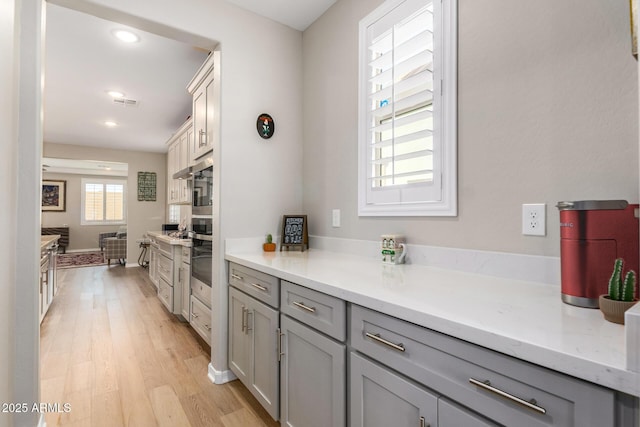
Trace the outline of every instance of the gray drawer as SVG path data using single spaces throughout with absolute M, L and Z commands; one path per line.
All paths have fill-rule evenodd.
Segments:
M 350 340 L 353 348 L 379 361 L 422 384 L 498 423 L 511 426 L 597 426 L 614 425 L 614 392 L 610 390 L 462 341 L 374 311 L 353 305 L 351 312 Z M 535 399 L 535 407 L 544 408 L 546 414 L 517 402 L 517 398 L 527 401 Z
M 170 312 L 173 312 L 173 287 L 168 284 L 162 277 L 159 281 L 158 296 L 161 301 Z
M 281 281 L 281 300 L 280 311 L 285 314 L 302 322 L 340 341 L 345 341 L 346 337 L 346 304 L 343 300 L 285 281 Z
M 185 247 L 183 246 L 181 250 L 182 254 L 182 262 L 189 264 L 190 264 L 191 258 L 190 259 L 191 253 L 191 248 L 189 247 Z
M 206 285 L 199 281 L 195 280 L 191 280 L 191 289 L 192 295 L 196 297 L 201 303 L 210 308 L 211 306 L 211 287 Z
M 238 289 L 275 308 L 279 308 L 279 279 L 275 277 L 234 263 L 229 263 L 229 283 Z
M 196 298 L 192 296 L 191 299 L 191 307 L 190 324 L 199 335 L 209 344 L 211 340 L 211 322 L 212 318 L 210 309 L 203 304 Z
M 166 242 L 159 240 L 157 242 L 159 251 L 164 254 L 168 257 L 173 259 L 173 252 L 172 245 Z
M 173 286 L 173 260 L 167 257 L 161 252 L 158 257 L 158 273 L 169 285 Z

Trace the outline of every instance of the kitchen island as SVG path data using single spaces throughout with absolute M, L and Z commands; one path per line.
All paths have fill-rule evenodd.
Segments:
M 605 321 L 599 310 L 579 308 L 562 303 L 558 286 L 488 276 L 419 265 L 386 265 L 373 258 L 313 249 L 303 252 L 285 252 L 269 253 L 231 248 L 225 254 L 226 260 L 350 303 L 355 307 L 362 307 L 421 327 L 495 352 L 604 387 L 627 395 L 635 418 L 640 394 L 640 374 L 634 369 L 629 369 L 627 364 L 640 349 L 634 347 L 639 340 L 625 340 L 625 327 Z

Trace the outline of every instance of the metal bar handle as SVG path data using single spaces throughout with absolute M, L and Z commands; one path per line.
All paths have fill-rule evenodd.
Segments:
M 402 343 L 396 344 L 389 341 L 383 338 L 381 338 L 380 334 L 373 334 L 366 332 L 365 335 L 367 337 L 383 344 L 396 350 L 401 352 L 405 352 L 405 349 L 403 344 Z
M 232 272 L 231 277 L 237 280 L 241 280 L 242 282 L 243 278 L 243 277 L 238 275 L 234 273 L 233 274 Z
M 282 337 L 285 335 L 281 332 L 281 328 L 277 328 L 277 348 L 278 358 L 278 362 L 280 362 L 284 353 L 282 350 Z
M 253 329 L 249 327 L 249 315 L 253 316 L 254 314 L 252 310 L 251 312 L 248 308 L 246 311 L 246 330 L 248 335 L 249 331 L 253 330 Z
M 310 307 L 301 302 L 298 302 L 294 301 L 293 304 L 294 305 L 302 309 L 312 313 L 315 313 L 316 309 L 315 307 Z
M 241 331 L 244 332 L 245 332 L 246 325 L 245 320 L 245 306 L 242 306 L 241 308 L 242 312 L 241 325 Z
M 261 291 L 267 291 L 267 288 L 259 284 L 255 283 L 251 283 L 252 286 L 260 290 Z
M 201 147 L 206 144 L 203 141 L 202 143 L 203 136 L 206 136 L 206 132 L 204 130 L 200 129 L 199 131 L 198 146 Z
M 505 398 L 513 401 L 527 408 L 535 411 L 542 414 L 546 414 L 546 409 L 540 406 L 538 406 L 536 400 L 532 399 L 528 401 L 523 399 L 501 390 L 492 386 L 490 380 L 480 381 L 473 378 L 469 378 L 470 383 Z
M 420 419 L 420 424 L 419 422 L 420 427 L 430 427 L 430 424 L 426 423 L 426 422 L 425 418 L 421 416 Z

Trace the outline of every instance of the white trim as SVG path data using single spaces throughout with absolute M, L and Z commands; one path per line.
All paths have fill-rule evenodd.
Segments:
M 120 225 L 127 225 L 127 197 L 128 187 L 126 178 L 113 179 L 97 178 L 87 178 L 83 177 L 81 180 L 81 203 L 80 210 L 81 218 L 80 226 L 97 226 Z M 85 202 L 86 198 L 85 191 L 87 183 L 92 184 L 99 184 L 106 185 L 111 184 L 123 186 L 123 219 L 121 220 L 110 221 L 106 220 L 96 221 L 89 221 L 85 219 Z M 105 210 L 106 208 L 106 202 L 105 204 Z
M 222 384 L 238 379 L 235 375 L 231 370 L 219 371 L 215 369 L 211 363 L 209 363 L 208 368 L 208 379 L 215 384 Z
M 45 427 L 47 426 L 46 421 L 44 414 L 45 413 L 41 413 L 38 422 L 37 427 Z
M 434 166 L 434 185 L 441 185 L 440 200 L 404 204 L 400 202 L 377 203 L 368 199 L 369 177 L 367 138 L 368 133 L 367 122 L 367 102 L 368 96 L 367 81 L 367 39 L 364 35 L 367 28 L 407 0 L 388 0 L 359 22 L 359 54 L 358 141 L 358 216 L 457 216 L 457 0 L 444 0 L 434 3 L 434 10 L 441 7 L 441 13 L 434 15 L 442 17 L 439 22 L 434 22 L 434 44 L 441 40 L 441 58 L 434 61 L 434 65 L 440 70 L 434 69 L 434 105 L 439 98 L 441 106 L 438 111 L 434 111 L 434 121 L 438 121 L 441 134 L 438 152 L 434 154 L 434 161 L 440 163 L 440 171 Z

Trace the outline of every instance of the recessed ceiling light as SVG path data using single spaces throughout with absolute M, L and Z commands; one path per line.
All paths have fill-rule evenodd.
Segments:
M 120 40 L 126 43 L 134 43 L 139 41 L 140 40 L 139 36 L 138 36 L 130 31 L 126 30 L 119 29 L 117 30 L 113 30 L 113 35 Z
M 113 121 L 106 121 L 105 120 L 104 125 L 108 127 L 113 127 L 117 126 L 117 123 Z
M 116 98 L 122 98 L 126 95 L 125 94 L 119 91 L 111 90 L 107 92 L 111 97 Z

